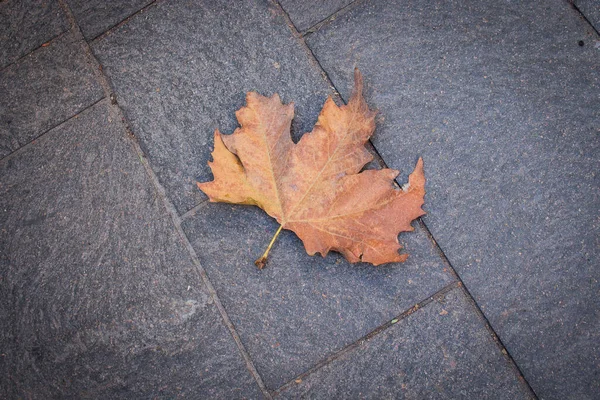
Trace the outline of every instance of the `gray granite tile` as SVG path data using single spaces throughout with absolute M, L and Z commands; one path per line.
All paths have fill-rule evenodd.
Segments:
M 195 186 L 196 180 L 205 181 L 212 178 L 207 164 L 214 131 L 218 126 L 225 133 L 231 133 L 237 126 L 234 112 L 245 104 L 245 92 L 253 90 L 267 96 L 278 92 L 286 103 L 294 101 L 296 105 L 296 118 L 292 128 L 297 136 L 311 129 L 325 100 L 328 90 L 317 67 L 311 64 L 300 44 L 291 34 L 284 20 L 266 1 L 241 2 L 232 8 L 227 1 L 210 1 L 201 3 L 167 2 L 158 4 L 145 12 L 143 18 L 136 17 L 106 37 L 94 43 L 93 47 L 117 94 L 118 100 L 149 158 L 152 166 L 179 211 L 185 212 L 206 198 Z
M 309 0 L 305 1 L 289 0 L 279 0 L 279 2 L 290 18 L 298 31 L 302 32 L 308 29 L 317 23 L 325 19 L 352 2 L 352 0 Z
M 2 71 L 0 77 L 0 150 L 0 157 L 8 154 L 34 139 L 44 132 L 69 118 L 101 99 L 104 95 L 101 87 L 97 82 L 91 66 L 86 59 L 81 43 L 77 42 L 69 32 L 52 41 L 47 47 L 41 48 Z
M 325 258 L 307 255 L 301 242 L 292 231 L 283 231 L 271 251 L 266 269 L 258 270 L 253 261 L 261 255 L 277 228 L 277 223 L 258 208 L 249 206 L 208 203 L 182 224 L 200 259 L 262 377 L 269 388 L 274 389 L 306 370 L 331 353 L 353 342 L 450 283 L 451 279 L 430 241 L 421 230 L 399 236 L 410 256 L 405 263 L 374 267 L 369 264 L 350 264 L 337 253 L 331 253 Z
M 594 27 L 596 31 L 600 31 L 600 0 L 574 0 L 573 2 L 582 13 Z
M 9 0 L 0 2 L 0 68 L 9 64 L 40 46 L 69 28 L 68 22 L 57 1 L 53 0 Z
M 66 0 L 83 34 L 87 40 L 91 40 L 127 18 L 155 0 L 130 0 L 126 1 L 116 0 Z
M 202 283 L 173 225 L 115 115 L 111 114 L 103 101 L 57 128 L 26 148 L 0 161 L 0 343 L 0 398 L 174 398 L 180 396 L 195 398 L 258 398 L 259 392 L 216 308 Z
M 346 399 L 354 398 L 367 399 L 503 399 L 510 400 L 530 398 L 528 390 L 492 339 L 489 333 L 460 289 L 454 289 L 443 298 L 436 300 L 345 354 L 281 393 L 281 398 Z
M 375 145 L 389 166 L 408 172 L 417 155 L 423 156 L 428 178 L 428 214 L 424 220 L 541 398 L 592 399 L 600 390 L 600 262 L 599 251 L 600 223 L 598 219 L 600 154 L 600 50 L 590 28 L 566 2 L 496 2 L 392 1 L 365 3 L 308 38 L 309 46 L 345 97 L 354 65 L 361 67 L 368 85 L 367 102 L 380 109 L 382 120 L 374 137 Z M 589 43 L 582 47 L 577 42 L 586 36 Z

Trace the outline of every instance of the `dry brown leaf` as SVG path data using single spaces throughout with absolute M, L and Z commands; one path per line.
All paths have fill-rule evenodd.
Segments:
M 241 126 L 232 135 L 223 135 L 216 129 L 214 136 L 213 162 L 208 162 L 215 178 L 212 182 L 198 183 L 198 187 L 209 196 L 210 201 L 257 205 L 278 221 L 281 225 L 264 255 L 256 263 L 262 269 L 271 245 L 282 228 L 294 231 L 303 242 L 308 254 L 313 255 L 318 252 L 324 256 L 331 250 L 340 252 L 352 263 L 362 261 L 378 265 L 383 263 L 404 261 L 408 255 L 399 253 L 398 233 L 412 230 L 411 221 L 425 213 L 421 208 L 424 202 L 424 184 L 423 163 L 420 158 L 404 189 L 398 188 L 393 182 L 399 171 L 389 169 L 360 171 L 373 158 L 364 146 L 375 129 L 375 112 L 370 111 L 362 95 L 362 77 L 356 69 L 353 94 L 347 105 L 337 106 L 329 96 L 311 133 L 305 133 L 296 145 L 291 139 L 290 128 L 294 113 L 294 104 L 283 105 L 277 93 L 269 98 L 253 92 L 247 94 L 246 105 L 235 113 Z

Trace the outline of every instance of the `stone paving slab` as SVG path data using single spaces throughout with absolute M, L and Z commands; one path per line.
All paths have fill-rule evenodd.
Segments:
M 101 99 L 104 95 L 101 86 L 97 83 L 92 67 L 86 59 L 81 46 L 69 32 L 51 41 L 46 47 L 40 48 L 0 72 L 0 145 L 0 158 L 28 143 L 43 133 Z
M 500 350 L 460 289 L 454 289 L 442 298 L 436 300 L 328 364 L 282 392 L 279 398 L 344 399 L 482 399 L 505 400 L 530 399 L 529 391 L 509 363 L 501 354 Z
M 53 0 L 9 0 L 0 2 L 0 68 L 10 64 L 68 29 L 69 25 L 67 20 L 57 1 Z
M 598 219 L 600 154 L 600 52 L 593 31 L 565 1 L 542 2 L 473 2 L 413 1 L 367 2 L 307 38 L 308 44 L 344 97 L 355 64 L 363 71 L 368 87 L 367 102 L 380 109 L 383 120 L 374 137 L 375 145 L 389 166 L 404 171 L 403 180 L 418 155 L 424 157 L 428 186 L 426 223 L 541 399 L 592 399 L 600 392 L 600 263 L 599 250 L 600 224 Z M 577 43 L 582 39 L 589 43 L 582 47 Z
M 279 2 L 284 9 L 299 32 L 303 32 L 310 28 L 314 25 L 330 16 L 340 9 L 353 2 L 350 0 L 308 0 L 304 1 L 286 0 L 280 0 Z
M 430 296 L 452 281 L 430 241 L 419 228 L 413 233 L 400 235 L 410 257 L 404 264 L 391 264 L 377 268 L 367 264 L 350 264 L 337 253 L 331 253 L 325 258 L 307 255 L 301 242 L 292 231 L 282 231 L 271 252 L 266 268 L 260 272 L 253 263 L 263 252 L 278 227 L 277 222 L 256 207 L 210 203 L 206 203 L 195 215 L 184 221 L 183 227 L 231 319 L 239 333 L 266 385 L 271 389 L 275 389 L 302 373 L 333 352 L 355 341 L 412 306 Z
M 174 398 L 179 396 L 213 398 L 258 398 L 260 394 L 215 306 L 203 285 L 177 233 L 116 116 L 111 114 L 103 101 L 48 133 L 27 147 L 0 162 L 0 327 L 0 398 Z
M 255 90 L 266 96 L 278 92 L 286 103 L 294 101 L 296 105 L 296 117 L 292 127 L 296 137 L 311 129 L 326 98 L 329 89 L 323 80 L 317 67 L 311 64 L 304 50 L 291 33 L 282 16 L 265 1 L 242 2 L 233 7 L 227 1 L 212 1 L 203 3 L 165 2 L 157 5 L 93 44 L 93 49 L 103 66 L 117 95 L 118 101 L 150 160 L 151 165 L 181 214 L 207 198 L 197 188 L 195 182 L 212 179 L 207 165 L 214 131 L 217 127 L 223 132 L 230 133 L 236 128 L 235 111 L 245 104 L 245 92 Z
M 596 31 L 600 31 L 600 0 L 574 0 L 573 2 L 577 7 L 594 27 Z
M 112 27 L 116 25 L 155 0 L 130 0 L 126 1 L 118 0 L 66 0 L 84 36 L 88 40 L 92 40 Z

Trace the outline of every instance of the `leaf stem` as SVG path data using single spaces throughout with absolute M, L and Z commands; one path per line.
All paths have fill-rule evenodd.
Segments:
M 276 239 L 280 233 L 282 229 L 283 225 L 280 225 L 273 237 L 267 248 L 261 257 L 255 261 L 255 265 L 260 269 L 262 269 L 265 267 L 267 259 L 269 252 L 273 245 Z

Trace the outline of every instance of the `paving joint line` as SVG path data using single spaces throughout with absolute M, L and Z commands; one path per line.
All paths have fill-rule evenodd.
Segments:
M 462 284 L 457 280 L 446 285 L 433 294 L 415 304 L 390 320 L 384 323 L 352 343 L 347 345 L 341 349 L 322 360 L 312 367 L 281 386 L 272 392 L 274 397 L 289 389 L 294 385 L 298 384 L 297 381 L 302 381 L 306 378 L 322 368 L 330 364 L 345 355 L 360 347 L 373 338 L 381 333 L 394 326 L 434 301 L 442 299 L 451 291 L 459 288 Z
M 524 373 L 515 361 L 513 357 L 491 325 L 490 322 L 473 296 L 464 283 L 462 279 L 442 249 L 421 217 L 417 221 L 428 237 L 433 244 L 438 254 L 448 266 L 451 274 L 459 283 L 470 304 L 483 323 L 493 341 L 499 349 L 505 360 L 511 367 L 516 374 L 518 378 L 528 391 L 531 398 L 538 399 L 537 395 L 525 377 Z
M 107 28 L 106 30 L 87 40 L 86 40 L 89 44 L 95 41 L 100 40 L 109 35 L 122 26 L 127 24 L 130 20 L 136 16 L 145 12 L 149 9 L 157 5 L 160 0 L 154 0 L 140 9 L 131 14 L 115 24 Z
M 305 30 L 300 34 L 303 38 L 316 32 L 322 28 L 350 11 L 362 3 L 369 1 L 367 0 L 355 0 L 350 3 L 337 10 L 333 13 Z
M 63 8 L 71 25 L 71 29 L 76 39 L 81 41 L 84 45 L 85 54 L 95 71 L 97 79 L 105 92 L 106 97 L 110 99 L 109 108 L 121 121 L 128 136 L 133 150 L 139 158 L 158 195 L 171 218 L 174 226 L 194 265 L 196 272 L 205 285 L 234 341 L 235 342 L 248 370 L 254 379 L 265 398 L 271 400 L 271 395 L 264 382 L 257 370 L 234 325 L 228 315 L 220 299 L 205 270 L 202 266 L 196 253 L 181 225 L 181 219 L 175 207 L 168 197 L 165 190 L 150 165 L 148 159 L 142 150 L 138 141 L 126 120 L 122 110 L 116 101 L 114 93 L 110 85 L 109 80 L 100 67 L 101 65 L 93 53 L 90 44 L 86 41 L 76 20 L 65 0 L 58 0 L 59 4 Z
M 568 2 L 572 8 L 573 9 L 579 14 L 580 18 L 582 18 L 591 28 L 596 34 L 596 35 L 600 36 L 600 33 L 592 23 L 587 17 L 579 8 L 576 4 L 574 0 L 568 0 Z
M 0 72 L 3 72 L 10 67 L 18 63 L 27 57 L 45 47 L 46 47 L 53 42 L 68 33 L 71 30 L 67 28 L 66 30 L 60 33 L 38 46 L 6 65 L 0 68 Z
M 0 158 L 0 162 L 8 161 L 8 160 L 13 158 L 33 145 L 40 140 L 50 132 L 55 129 L 61 126 L 85 112 L 92 107 L 106 99 L 106 96 L 102 96 L 102 97 L 80 110 L 44 131 L 34 138 L 28 142 L 20 146 L 15 150 L 8 154 Z
M 421 217 L 416 221 L 424 230 L 430 241 L 444 262 L 448 267 L 452 276 L 457 280 L 472 305 L 481 319 L 492 338 L 499 348 L 504 357 L 525 387 L 533 399 L 538 399 L 537 395 L 525 377 L 522 371 L 493 328 L 473 296 L 464 283 L 462 279 L 446 255 Z M 304 37 L 299 33 L 289 16 L 277 0 L 272 0 L 277 6 L 284 17 L 288 26 L 292 32 L 292 34 L 301 44 L 305 51 L 312 60 L 311 61 L 321 69 L 321 74 L 324 78 L 326 82 L 334 91 L 337 98 L 346 103 L 335 86 L 329 75 L 306 42 Z M 374 156 L 379 165 L 383 168 L 388 168 L 387 164 L 369 138 L 368 145 L 369 149 Z M 361 3 L 367 0 L 356 0 L 353 4 Z M 400 182 L 396 181 L 397 184 L 401 186 Z M 330 21 L 331 16 L 326 19 Z
M 182 222 L 189 218 L 193 217 L 198 211 L 206 206 L 206 205 L 210 203 L 209 199 L 207 198 L 205 199 L 199 203 L 198 203 L 190 209 L 180 216 L 180 218 Z
M 290 30 L 293 36 L 296 38 L 306 54 L 309 62 L 322 77 L 324 81 L 329 87 L 332 92 L 332 96 L 336 99 L 341 99 L 341 97 L 331 82 L 324 69 L 320 65 L 303 39 L 302 35 L 298 31 L 287 13 L 279 3 L 277 0 L 269 0 L 271 4 L 275 7 L 274 11 L 280 14 L 284 19 L 286 24 Z

